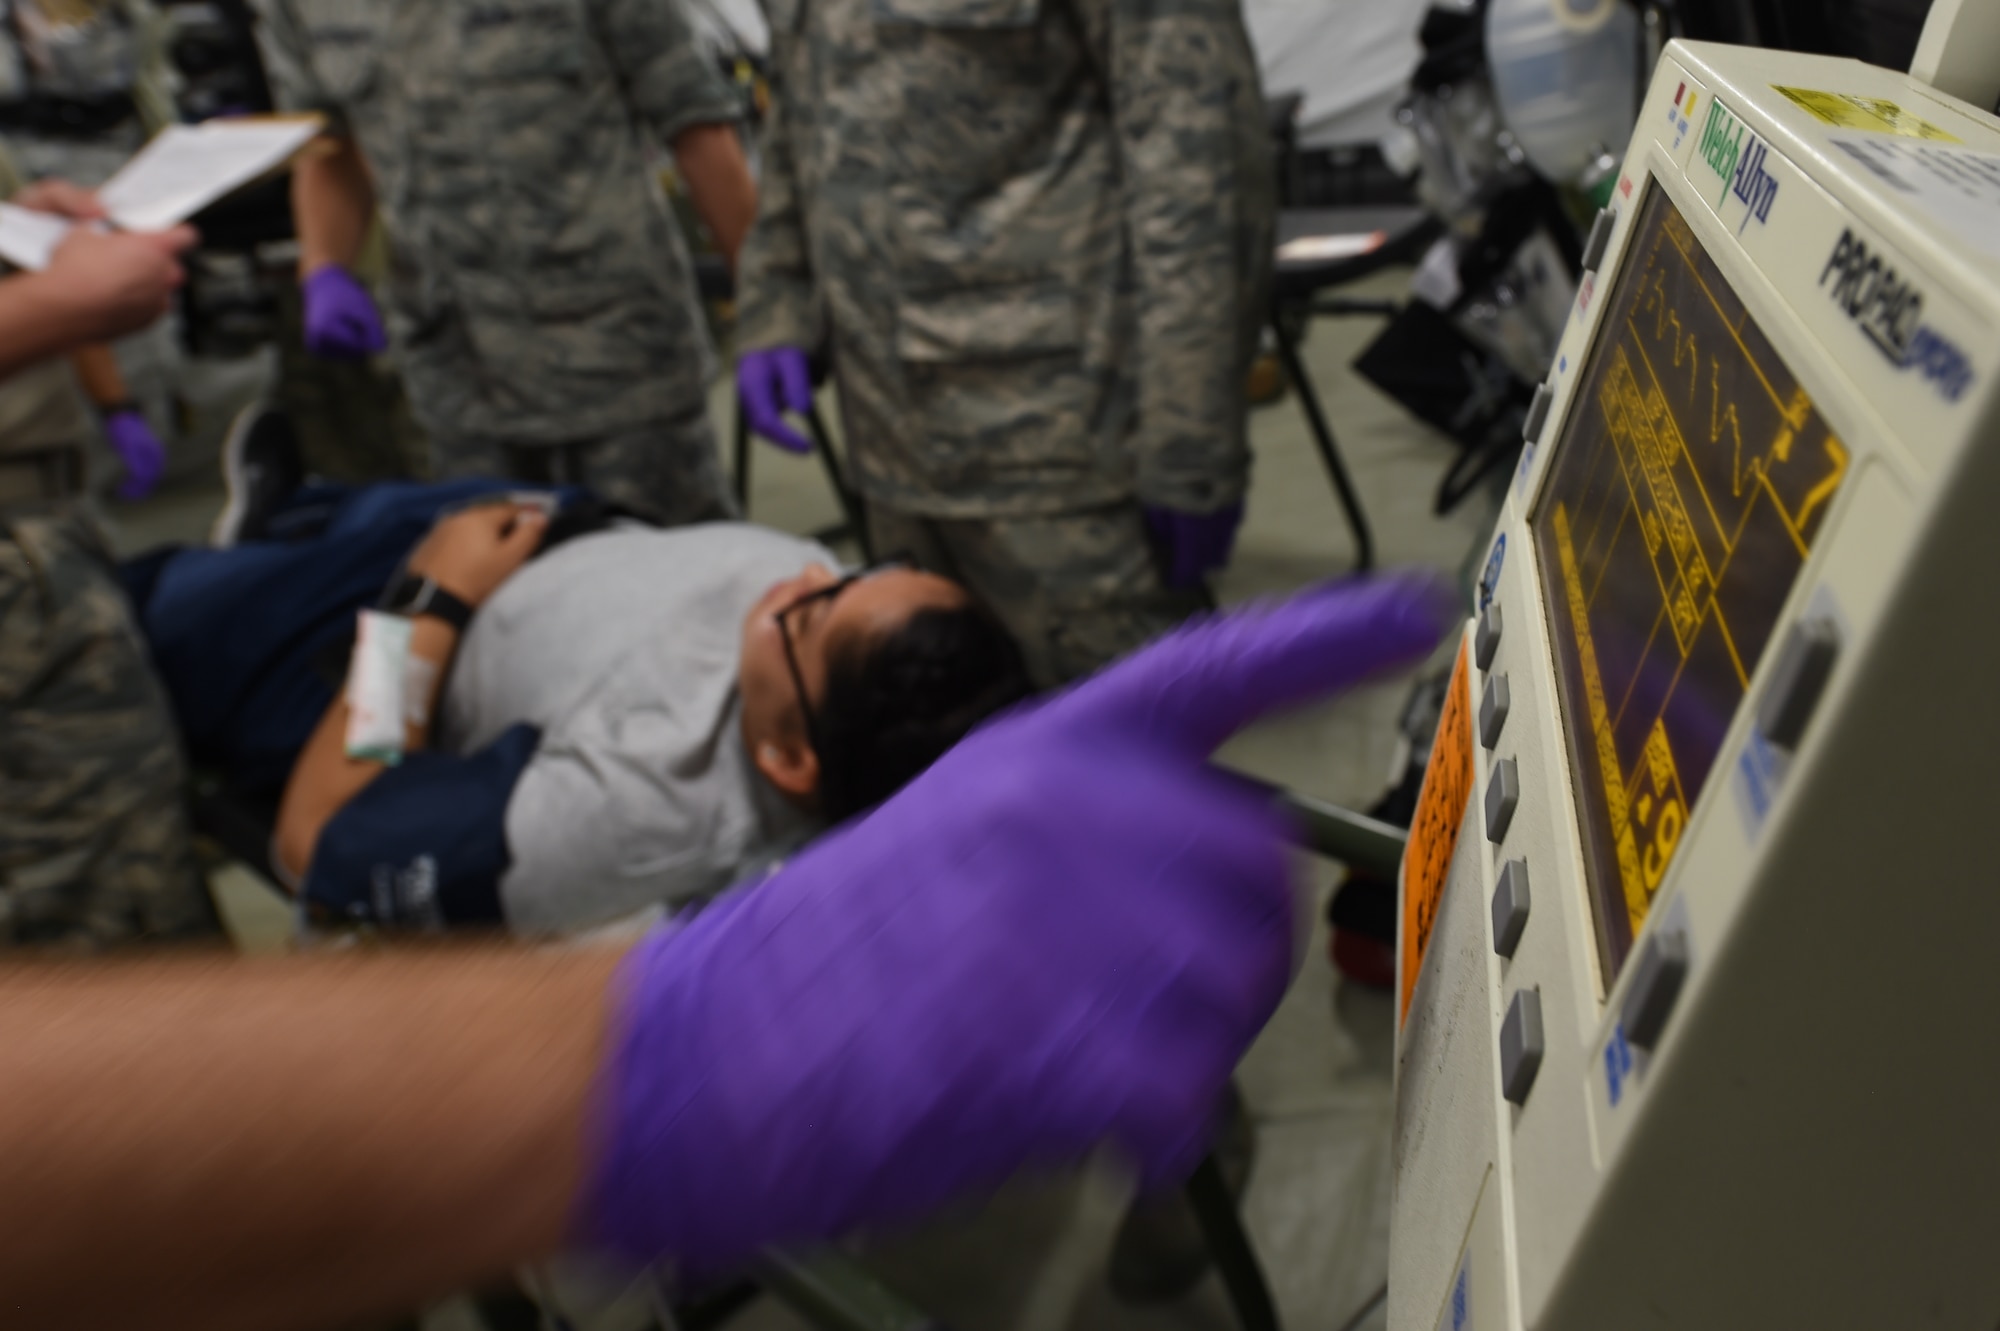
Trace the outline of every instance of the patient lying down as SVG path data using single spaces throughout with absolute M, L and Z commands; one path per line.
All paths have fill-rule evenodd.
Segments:
M 667 530 L 625 524 L 573 538 L 536 555 L 547 533 L 541 510 L 502 499 L 444 515 L 408 557 L 405 587 L 426 577 L 477 610 L 462 634 L 442 615 L 412 619 L 412 652 L 438 663 L 434 706 L 411 708 L 404 757 L 394 766 L 347 756 L 345 696 L 333 699 L 304 744 L 283 791 L 272 857 L 319 919 L 424 927 L 502 924 L 519 933 L 569 933 L 672 907 L 720 890 L 753 866 L 889 796 L 987 716 L 1028 693 L 1021 656 L 995 618 L 951 580 L 893 565 L 842 575 L 821 546 L 750 524 L 711 524 Z M 367 524 L 332 522 L 326 534 L 288 547 L 186 552 L 181 585 L 171 564 L 153 601 L 186 604 L 198 573 L 204 606 L 254 561 L 295 560 L 293 590 L 388 529 L 379 513 Z M 181 704 L 171 660 L 162 669 Z M 197 758 L 208 732 L 195 727 Z M 352 603 L 330 611 L 351 621 Z

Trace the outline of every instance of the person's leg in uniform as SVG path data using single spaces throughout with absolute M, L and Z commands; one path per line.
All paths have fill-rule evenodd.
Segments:
M 128 942 L 218 935 L 221 928 L 194 860 L 185 804 L 185 768 L 167 701 L 152 671 L 105 550 L 83 518 L 57 510 L 0 514 L 0 946 L 45 945 L 89 951 Z
M 496 441 L 434 432 L 429 439 L 431 474 L 440 481 L 467 478 L 517 479 L 543 484 L 537 477 L 520 475 L 517 454 L 524 451 Z
M 866 511 L 871 545 L 879 558 L 909 558 L 925 570 L 964 582 L 950 550 L 938 531 L 933 519 L 896 510 L 877 502 L 869 502 Z
M 704 405 L 685 417 L 661 421 L 566 448 L 574 455 L 577 475 L 560 477 L 561 483 L 582 483 L 602 499 L 665 527 L 740 517 L 722 471 L 716 437 Z
M 1151 641 L 1210 603 L 1205 591 L 1173 591 L 1165 585 L 1136 503 L 1041 517 L 939 520 L 930 524 L 950 553 L 953 572 L 990 604 L 1017 639 L 1039 684 L 1059 684 L 1087 674 Z
M 342 483 L 425 478 L 433 471 L 423 431 L 413 416 L 401 376 L 377 358 L 350 363 L 310 355 L 303 346 L 301 298 L 296 283 L 286 279 L 275 284 L 279 304 L 280 364 L 276 400 L 294 425 L 305 470 L 314 477 Z

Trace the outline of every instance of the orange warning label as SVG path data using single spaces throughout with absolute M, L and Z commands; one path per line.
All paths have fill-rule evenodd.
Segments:
M 1402 864 L 1402 964 L 1400 1020 L 1405 1018 L 1425 951 L 1431 937 L 1473 781 L 1473 762 L 1466 644 L 1461 642 Z

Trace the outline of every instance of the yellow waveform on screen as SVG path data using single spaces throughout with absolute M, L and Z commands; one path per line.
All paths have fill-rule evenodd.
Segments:
M 1825 440 L 1825 450 L 1833 468 L 1805 497 L 1795 521 L 1797 528 L 1803 531 L 1816 507 L 1828 501 L 1837 490 L 1844 478 L 1849 459 L 1848 450 L 1830 433 Z
M 1742 460 L 1743 446 L 1738 409 L 1733 399 L 1725 405 L 1721 396 L 1718 360 L 1711 356 L 1712 395 L 1708 442 L 1712 445 L 1719 441 L 1725 426 L 1733 438 L 1731 471 L 1732 477 L 1732 497 L 1742 497 L 1746 473 L 1754 479 L 1760 472 L 1760 459 L 1751 458 L 1747 472 Z
M 1586 372 L 1590 428 L 1556 457 L 1534 525 L 1552 600 L 1552 627 L 1563 661 L 1564 717 L 1572 738 L 1583 814 L 1592 827 L 1588 856 L 1592 895 L 1608 956 L 1644 924 L 1718 754 L 1702 718 L 1740 704 L 1772 635 L 1779 599 L 1809 557 L 1808 539 L 1836 503 L 1850 460 L 1786 362 L 1669 201 L 1658 200 L 1639 223 L 1637 272 L 1606 296 L 1608 321 Z M 1706 419 L 1699 399 L 1705 361 L 1710 392 Z M 1605 629 L 1605 651 L 1599 653 L 1592 628 Z
M 1793 432 L 1803 429 L 1813 412 L 1813 405 L 1809 396 L 1802 387 L 1795 387 L 1790 399 L 1781 409 L 1780 414 Z
M 1642 387 L 1623 345 L 1617 347 L 1613 364 L 1601 390 L 1610 434 L 1636 514 L 1647 534 L 1654 574 L 1680 651 L 1685 658 L 1711 601 L 1716 582 L 1673 474 L 1677 465 L 1683 466 L 1713 518 L 1713 508 L 1692 465 L 1688 443 L 1643 346 L 1636 346 L 1652 387 Z M 1657 558 L 1663 543 L 1669 556 L 1669 567 Z
M 1644 309 L 1655 312 L 1654 342 L 1667 340 L 1668 328 L 1672 329 L 1670 366 L 1678 370 L 1685 362 L 1689 375 L 1689 403 L 1695 402 L 1698 390 L 1700 357 L 1697 334 L 1684 328 L 1677 311 L 1668 302 L 1664 285 L 1664 274 L 1656 272 Z
M 1607 704 L 1589 620 L 1580 567 L 1575 553 L 1567 507 L 1559 501 L 1553 510 L 1552 521 L 1566 601 L 1574 633 L 1590 724 L 1612 827 L 1622 827 L 1627 823 L 1629 806 L 1616 751 L 1613 724 Z M 1638 868 L 1636 860 L 1633 867 L 1635 877 L 1624 884 L 1628 900 L 1635 890 L 1644 891 L 1636 876 Z

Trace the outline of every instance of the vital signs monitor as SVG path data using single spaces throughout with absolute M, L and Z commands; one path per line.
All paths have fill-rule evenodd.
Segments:
M 1616 187 L 1585 248 L 1585 274 L 1485 562 L 1403 866 L 1390 1283 L 1391 1331 L 1598 1331 L 1951 1327 L 1990 1331 L 2000 1323 L 2000 480 L 2000 121 L 1906 74 L 1815 56 L 1675 42 L 1659 62 Z

